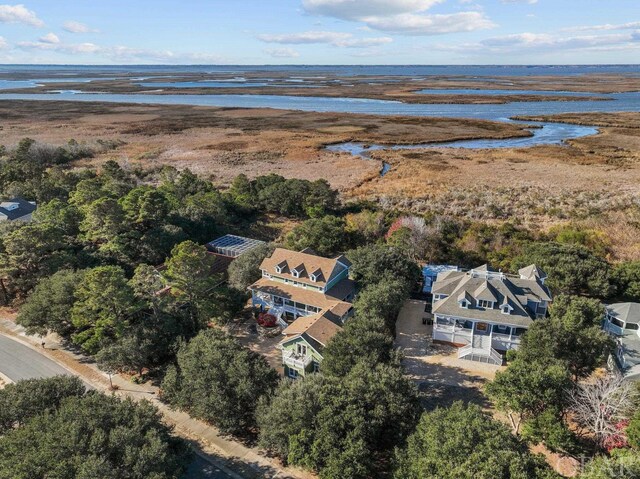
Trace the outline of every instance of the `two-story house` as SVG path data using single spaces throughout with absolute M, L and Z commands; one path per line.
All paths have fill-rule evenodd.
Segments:
M 518 276 L 490 270 L 486 264 L 466 272 L 450 270 L 439 273 L 432 287 L 433 299 L 432 310 L 434 317 L 433 340 L 452 344 L 460 347 L 457 355 L 461 358 L 502 365 L 503 359 L 501 353 L 518 347 L 521 336 L 535 319 L 545 317 L 552 296 L 544 283 L 547 276 L 542 270 L 534 265 L 521 269 Z
M 606 313 L 602 327 L 616 339 L 615 365 L 623 376 L 628 379 L 640 381 L 640 303 L 629 303 L 618 303 L 605 306 Z
M 286 337 L 279 346 L 282 351 L 285 374 L 290 377 L 303 376 L 310 371 L 317 370 L 322 359 L 321 352 L 326 343 L 340 328 L 353 311 L 352 301 L 355 293 L 354 282 L 348 277 L 351 264 L 343 255 L 332 259 L 319 256 L 309 249 L 297 252 L 277 247 L 270 257 L 266 258 L 260 266 L 263 277 L 249 287 L 252 293 L 252 305 L 262 311 L 267 311 L 275 316 Z
M 354 291 L 354 282 L 348 278 L 351 264 L 343 255 L 332 259 L 319 256 L 309 249 L 297 252 L 277 247 L 272 255 L 264 260 L 260 266 L 263 277 L 249 287 L 252 293 L 253 306 L 264 310 L 268 309 L 282 320 L 283 328 L 299 317 L 329 311 L 341 320 L 351 314 Z

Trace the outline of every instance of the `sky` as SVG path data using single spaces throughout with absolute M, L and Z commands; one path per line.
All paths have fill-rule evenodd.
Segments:
M 25 0 L 25 3 L 0 3 L 0 63 L 55 64 L 452 64 L 567 64 L 640 63 L 640 0 L 101 0 Z

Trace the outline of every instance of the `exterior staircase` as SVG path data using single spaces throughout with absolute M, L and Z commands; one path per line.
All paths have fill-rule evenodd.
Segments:
M 468 360 L 489 364 L 493 364 L 499 366 L 503 365 L 503 356 L 491 347 L 491 336 L 485 335 L 474 334 L 472 338 L 471 344 L 463 347 L 458 350 L 458 358 Z

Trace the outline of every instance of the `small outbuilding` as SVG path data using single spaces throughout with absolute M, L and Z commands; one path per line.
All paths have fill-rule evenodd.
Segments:
M 9 200 L 0 202 L 0 221 L 20 221 L 29 222 L 32 218 L 32 214 L 36 209 L 37 207 L 35 202 L 31 202 L 18 197 Z

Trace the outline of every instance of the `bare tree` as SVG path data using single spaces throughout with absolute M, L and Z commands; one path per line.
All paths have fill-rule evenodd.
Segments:
M 575 420 L 582 428 L 592 434 L 597 445 L 602 447 L 610 436 L 619 433 L 618 425 L 633 414 L 633 407 L 637 398 L 637 390 L 630 382 L 624 380 L 620 375 L 609 375 L 597 379 L 593 382 L 580 384 L 573 390 L 570 396 L 571 409 Z

